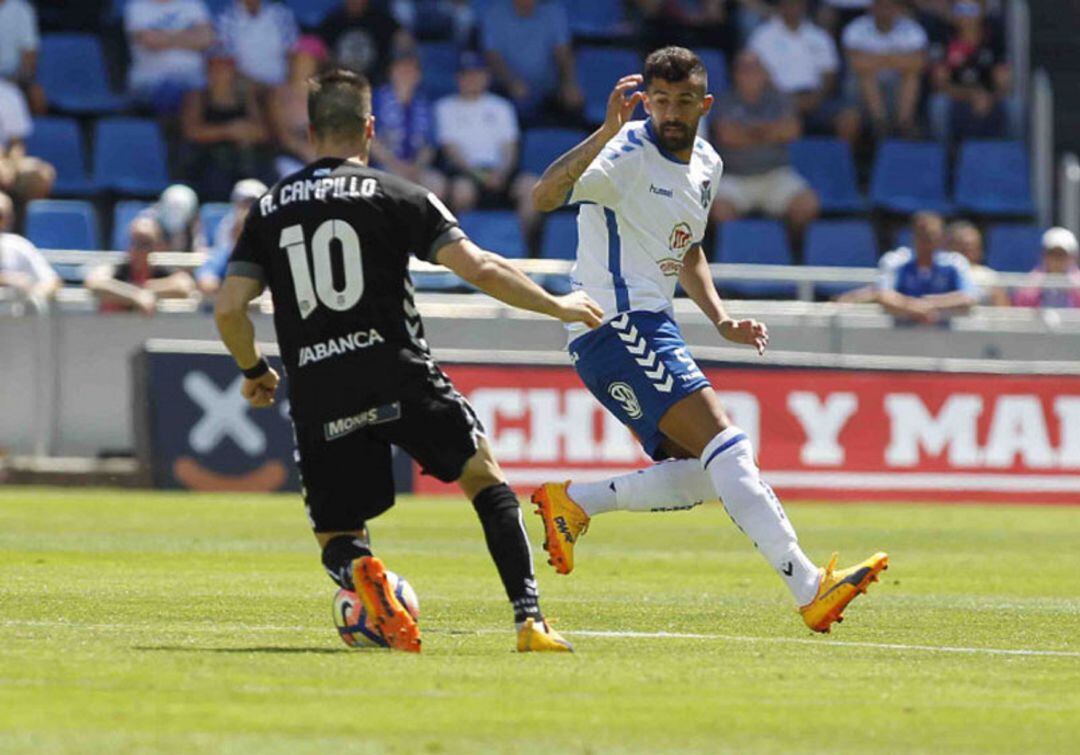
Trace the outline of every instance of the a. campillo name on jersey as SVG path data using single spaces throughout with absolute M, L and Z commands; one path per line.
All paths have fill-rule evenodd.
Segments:
M 375 178 L 361 178 L 354 176 L 340 176 L 298 180 L 281 186 L 278 192 L 278 201 L 276 202 L 273 194 L 266 194 L 260 201 L 260 213 L 264 217 L 293 202 L 322 201 L 329 199 L 354 199 L 372 197 L 379 186 Z
M 306 364 L 319 362 L 329 358 L 364 349 L 386 341 L 376 329 L 372 328 L 368 330 L 360 330 L 346 336 L 333 338 L 329 340 L 300 348 L 299 353 L 298 366 L 303 368 Z

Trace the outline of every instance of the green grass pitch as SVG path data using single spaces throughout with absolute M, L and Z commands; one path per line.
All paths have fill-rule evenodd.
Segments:
M 578 647 L 575 656 L 516 655 L 505 601 L 471 507 L 464 500 L 407 498 L 371 526 L 377 553 L 415 585 L 422 603 L 423 655 L 348 650 L 337 638 L 329 613 L 333 587 L 323 573 L 297 497 L 5 488 L 0 500 L 0 752 L 410 753 L 553 752 L 1076 752 L 1080 742 L 1080 510 L 1044 507 L 792 505 L 788 509 L 809 554 L 820 562 L 838 548 L 843 564 L 884 548 L 893 565 L 829 636 L 814 636 L 802 626 L 781 585 L 717 505 L 668 514 L 612 514 L 597 519 L 580 547 L 576 573 L 555 576 L 535 549 L 546 612 Z M 539 520 L 527 515 L 534 547 L 540 540 Z

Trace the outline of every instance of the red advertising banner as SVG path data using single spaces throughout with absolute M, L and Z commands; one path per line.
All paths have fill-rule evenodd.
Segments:
M 787 499 L 844 500 L 1046 502 L 1080 504 L 1080 376 L 1019 376 L 812 369 L 756 369 L 739 367 L 704 367 L 733 421 L 752 437 L 766 480 Z M 449 365 L 443 367 L 479 414 L 501 464 L 514 485 L 522 490 L 548 480 L 599 479 L 650 464 L 630 432 L 596 402 L 569 367 Z M 417 492 L 447 492 L 451 489 L 421 474 L 416 481 Z

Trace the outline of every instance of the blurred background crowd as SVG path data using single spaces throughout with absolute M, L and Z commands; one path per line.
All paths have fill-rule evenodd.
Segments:
M 333 64 L 365 73 L 373 82 L 377 137 L 372 153 L 374 165 L 419 182 L 447 201 L 477 242 L 513 257 L 573 258 L 575 233 L 573 214 L 538 217 L 529 190 L 543 168 L 602 121 L 607 94 L 617 77 L 640 70 L 643 53 L 666 44 L 687 45 L 703 57 L 717 101 L 702 129 L 726 162 L 705 247 L 712 261 L 878 267 L 879 283 L 863 289 L 818 287 L 818 294 L 848 301 L 875 301 L 900 319 L 926 323 L 976 304 L 1080 307 L 1077 237 L 1065 229 L 1036 227 L 1027 159 L 1024 106 L 1015 94 L 1001 6 L 993 0 L 295 0 L 38 0 L 0 0 L 0 232 L 0 283 L 47 298 L 66 280 L 94 291 L 103 308 L 152 312 L 158 297 L 212 296 L 247 208 L 266 187 L 313 158 L 306 136 L 306 79 Z M 128 263 L 53 273 L 34 248 L 128 250 Z M 1030 272 L 1033 285 L 1050 272 L 1073 276 L 1076 288 L 1050 290 L 997 286 L 994 271 Z M 207 255 L 195 274 L 149 265 L 148 251 L 188 251 Z M 783 297 L 795 294 L 791 283 L 741 283 L 723 287 L 730 296 Z

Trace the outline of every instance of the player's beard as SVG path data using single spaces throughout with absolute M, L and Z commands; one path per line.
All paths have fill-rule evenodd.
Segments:
M 674 121 L 661 124 L 657 131 L 658 140 L 667 152 L 677 152 L 689 149 L 694 143 L 697 130 L 684 123 Z

